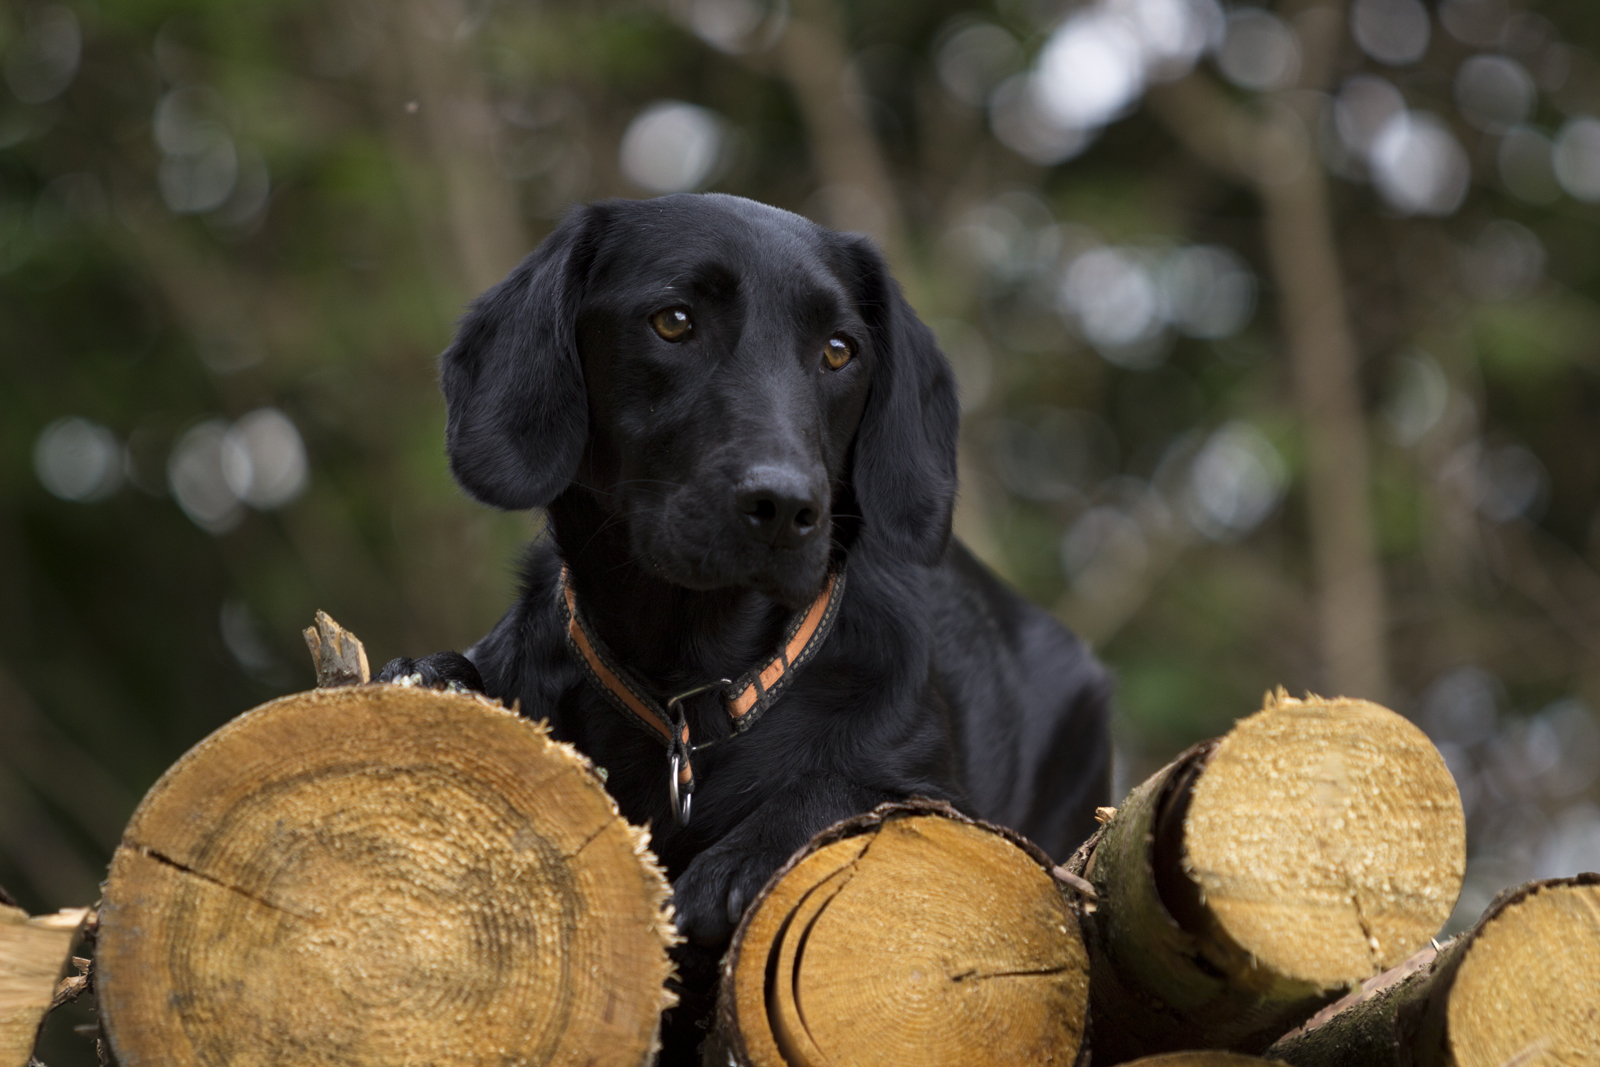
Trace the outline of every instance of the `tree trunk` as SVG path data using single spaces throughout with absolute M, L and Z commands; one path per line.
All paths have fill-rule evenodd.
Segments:
M 704 1062 L 754 1067 L 850 1067 L 894 1063 L 897 1067 L 1078 1062 L 1083 1046 L 1088 964 L 1073 906 L 1043 852 L 1010 832 L 968 819 L 940 803 L 885 804 L 871 814 L 846 821 L 818 836 L 780 871 L 746 914 L 724 962 L 717 1033 L 708 1044 Z
M 1140 786 L 1067 866 L 1088 878 L 1098 897 L 1085 924 L 1094 978 L 1091 1011 L 1096 1067 L 1155 1052 L 1211 1047 L 1254 1053 L 1353 985 L 1406 958 L 1439 929 L 1451 911 L 1464 874 L 1465 830 L 1459 796 L 1443 760 L 1424 735 L 1404 718 L 1364 700 L 1291 699 L 1281 691 L 1224 737 L 1193 748 Z
M 1500 1067 L 1538 1064 L 1588 1065 L 1600 1063 L 1600 874 L 1531 883 L 1501 895 L 1471 930 L 1436 952 L 1430 949 L 1342 1001 L 1274 1044 L 1268 1053 L 1297 1067 L 1397 1067 L 1424 1064 L 1449 1064 L 1455 1067 Z
M 821 221 L 835 228 L 868 232 L 877 242 L 899 278 L 907 281 L 909 274 L 899 200 L 876 135 L 865 113 L 866 97 L 847 55 L 848 44 L 841 25 L 841 10 L 835 0 L 798 0 L 792 5 L 789 23 L 776 49 L 779 67 L 792 89 L 806 128 L 827 217 Z
M 666 907 L 668 885 L 647 849 L 647 835 L 624 822 L 588 761 L 538 726 L 484 699 L 399 686 L 351 686 L 289 696 L 248 712 L 203 741 L 169 770 L 140 803 L 114 855 L 101 913 L 95 980 L 103 1031 L 121 1067 L 288 1063 L 301 1065 L 583 1063 L 638 1067 L 651 1055 L 669 969 L 665 948 L 675 939 Z
M 1256 191 L 1263 207 L 1262 224 L 1272 278 L 1279 292 L 1282 323 L 1306 454 L 1305 480 L 1309 536 L 1317 596 L 1317 613 L 1323 685 L 1329 690 L 1379 700 L 1388 699 L 1390 686 L 1385 649 L 1386 619 L 1385 595 L 1370 500 L 1368 443 L 1359 377 L 1360 356 L 1347 305 L 1325 172 L 1316 158 L 1317 112 L 1346 41 L 1343 4 L 1326 0 L 1300 0 L 1279 10 L 1294 21 L 1304 49 L 1300 85 L 1273 95 L 1270 108 L 1260 112 L 1237 104 L 1214 80 L 1198 73 L 1149 92 L 1150 105 L 1177 139 L 1200 161 Z
M 65 909 L 55 914 L 30 918 L 24 911 L 7 902 L 0 904 L 0 1067 L 23 1067 L 28 1064 L 43 1020 L 54 1004 L 59 981 L 70 957 L 71 948 L 90 911 L 85 908 Z M 63 988 L 70 988 L 67 983 L 84 981 L 80 978 L 61 983 Z

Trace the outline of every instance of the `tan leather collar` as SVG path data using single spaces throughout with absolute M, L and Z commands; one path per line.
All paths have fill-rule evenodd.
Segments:
M 577 600 L 567 568 L 563 564 L 561 605 L 565 619 L 567 644 L 592 684 L 623 714 L 666 746 L 673 766 L 671 790 L 679 823 L 686 823 L 694 782 L 691 756 L 698 746 L 691 744 L 687 722 L 676 705 L 686 696 L 719 687 L 736 736 L 754 724 L 822 645 L 836 619 L 845 586 L 844 568 L 829 572 L 825 585 L 811 605 L 791 619 L 776 655 L 732 681 L 725 680 L 694 688 L 661 704 L 616 659 L 587 622 Z

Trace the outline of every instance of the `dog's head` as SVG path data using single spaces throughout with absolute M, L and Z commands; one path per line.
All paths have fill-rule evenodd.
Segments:
M 709 194 L 599 203 L 576 210 L 502 282 L 477 300 L 441 361 L 452 469 L 465 490 L 485 503 L 511 510 L 548 505 L 566 492 L 587 494 L 608 518 L 625 524 L 633 555 L 667 580 L 694 589 L 752 587 L 796 606 L 814 597 L 832 550 L 855 545 L 921 563 L 935 562 L 948 539 L 955 482 L 958 411 L 950 368 L 866 238 L 829 231 L 793 214 L 735 197 Z

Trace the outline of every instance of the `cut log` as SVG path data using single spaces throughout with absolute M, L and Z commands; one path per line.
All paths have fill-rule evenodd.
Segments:
M 299 1065 L 571 1063 L 639 1067 L 653 1047 L 669 969 L 666 951 L 673 939 L 666 882 L 647 848 L 647 835 L 623 821 L 589 762 L 536 725 L 484 699 L 408 687 L 367 685 L 300 693 L 249 711 L 201 742 L 160 779 L 138 807 L 114 856 L 102 908 L 94 974 L 102 1027 L 120 1067 L 295 1063 Z
M 1097 1067 L 1157 1052 L 1211 1047 L 1254 1053 L 1359 982 L 1399 962 L 1428 942 L 1450 914 L 1464 874 L 1465 826 L 1459 796 L 1442 758 L 1423 733 L 1401 716 L 1363 700 L 1292 699 L 1280 690 L 1223 738 L 1193 748 L 1136 789 L 1067 866 L 1088 878 L 1100 899 L 1085 923 L 1093 970 L 1091 1015 Z
M 940 803 L 888 804 L 821 834 L 775 875 L 744 918 L 724 962 L 718 1025 L 705 1061 L 753 1067 L 860 1067 L 893 1063 L 900 1067 L 1034 1063 L 1075 1064 L 1082 1053 L 1087 996 L 1087 960 L 1069 890 L 1051 877 L 1052 863 L 1040 850 L 1010 832 L 969 819 Z
M 1471 930 L 1436 952 L 1430 949 L 1322 1013 L 1272 1046 L 1267 1053 L 1297 1067 L 1396 1067 L 1423 1064 L 1481 1067 L 1556 1065 L 1580 1067 L 1600 1066 L 1600 874 L 1532 883 L 1502 895 Z
M 22 1067 L 29 1062 L 41 1024 L 53 1004 L 60 980 L 71 956 L 71 948 L 90 911 L 86 908 L 66 909 L 55 914 L 30 918 L 24 910 L 8 904 L 0 904 L 0 1067 Z

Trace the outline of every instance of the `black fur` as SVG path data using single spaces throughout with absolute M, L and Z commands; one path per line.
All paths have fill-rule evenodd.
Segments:
M 608 770 L 608 785 L 630 820 L 652 824 L 653 844 L 673 879 L 679 924 L 696 943 L 719 946 L 770 873 L 820 828 L 893 797 L 934 796 L 1021 831 L 1061 859 L 1085 837 L 1108 793 L 1107 676 L 1084 647 L 1046 614 L 1002 585 L 948 534 L 955 491 L 958 408 L 950 368 L 868 241 L 738 197 L 686 195 L 582 207 L 468 314 L 442 362 L 451 467 L 469 494 L 500 508 L 549 507 L 550 533 L 529 550 L 521 597 L 494 630 L 466 652 L 391 663 L 382 678 L 418 673 L 426 684 L 464 683 L 521 706 Z M 749 732 L 697 754 L 693 820 L 679 828 L 669 810 L 665 748 L 606 704 L 569 657 L 557 600 L 563 560 L 595 630 L 621 661 L 664 696 L 743 671 L 772 655 L 787 618 L 816 595 L 829 564 L 847 564 L 847 588 L 833 633 L 785 694 Z M 714 692 L 687 701 L 687 717 L 697 742 L 728 737 L 731 725 Z M 695 320 L 689 338 L 671 344 L 650 328 L 654 312 L 683 306 Z M 751 509 L 770 499 L 812 508 L 815 527 L 767 522 Z M 839 371 L 822 363 L 823 344 L 834 334 L 848 338 L 858 355 Z

